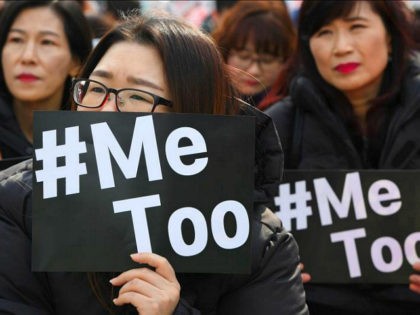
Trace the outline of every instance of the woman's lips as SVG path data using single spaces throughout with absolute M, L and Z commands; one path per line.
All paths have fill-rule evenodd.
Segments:
M 18 80 L 19 80 L 26 83 L 35 81 L 39 79 L 37 76 L 30 74 L 21 74 L 17 76 Z
M 342 63 L 344 64 L 340 64 L 335 67 L 335 70 L 341 73 L 346 74 L 347 74 L 354 71 L 359 65 L 359 63 Z
M 248 80 L 244 81 L 245 84 L 252 87 L 256 86 L 260 83 L 257 81 L 253 81 Z

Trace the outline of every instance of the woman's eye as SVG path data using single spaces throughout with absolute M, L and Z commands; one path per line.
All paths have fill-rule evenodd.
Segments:
M 136 102 L 140 102 L 144 103 L 151 104 L 153 103 L 153 99 L 145 95 L 139 94 L 133 94 L 129 96 L 130 101 Z
M 361 24 L 353 24 L 351 27 L 352 31 L 354 29 L 360 29 L 365 28 L 365 25 Z
M 89 92 L 96 93 L 106 93 L 104 89 L 99 87 L 93 87 L 89 89 Z
M 21 43 L 23 42 L 23 38 L 15 36 L 13 37 L 9 37 L 8 42 L 13 43 Z
M 41 44 L 44 45 L 55 45 L 55 42 L 51 40 L 47 39 L 45 39 L 41 41 Z
M 315 35 L 318 37 L 320 37 L 332 34 L 332 31 L 327 29 L 322 29 Z
M 144 100 L 144 99 L 141 95 L 135 94 L 134 94 L 130 96 L 130 99 L 137 100 Z
M 242 59 L 243 60 L 248 60 L 252 57 L 251 56 L 249 53 L 243 52 L 241 53 L 239 53 L 237 54 L 238 58 Z
M 273 56 L 263 56 L 259 58 L 261 62 L 262 63 L 266 64 L 270 64 L 274 62 L 276 59 L 277 61 L 277 57 Z

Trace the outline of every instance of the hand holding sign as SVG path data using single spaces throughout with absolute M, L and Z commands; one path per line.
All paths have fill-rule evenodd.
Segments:
M 113 300 L 116 305 L 131 304 L 136 308 L 139 314 L 146 315 L 159 315 L 172 314 L 178 303 L 180 296 L 180 285 L 176 278 L 174 270 L 170 264 L 164 257 L 151 253 L 132 254 L 131 257 L 133 261 L 143 264 L 147 264 L 155 268 L 154 272 L 152 269 L 145 268 L 131 269 L 110 280 L 114 286 L 122 286 L 119 292 L 119 297 Z
M 418 262 L 413 265 L 414 272 L 415 270 L 417 273 L 410 275 L 409 279 L 410 283 L 409 286 L 410 290 L 419 294 L 420 294 L 420 262 Z
M 301 278 L 303 283 L 307 283 L 307 282 L 311 281 L 311 275 L 309 273 L 303 272 L 302 272 L 304 268 L 304 264 L 302 263 L 299 264 L 299 268 L 301 271 Z

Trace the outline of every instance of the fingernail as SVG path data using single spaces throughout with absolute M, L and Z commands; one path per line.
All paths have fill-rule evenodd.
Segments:
M 113 284 L 113 283 L 115 279 L 116 278 L 113 278 L 108 281 L 112 284 Z

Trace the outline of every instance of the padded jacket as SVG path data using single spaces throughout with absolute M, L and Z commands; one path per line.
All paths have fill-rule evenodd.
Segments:
M 8 104 L 4 98 L 0 97 L 0 151 L 4 159 L 23 157 L 30 157 L 32 154 L 32 144 L 26 139 L 21 130 L 19 126 L 15 116 L 11 108 L 10 104 Z

